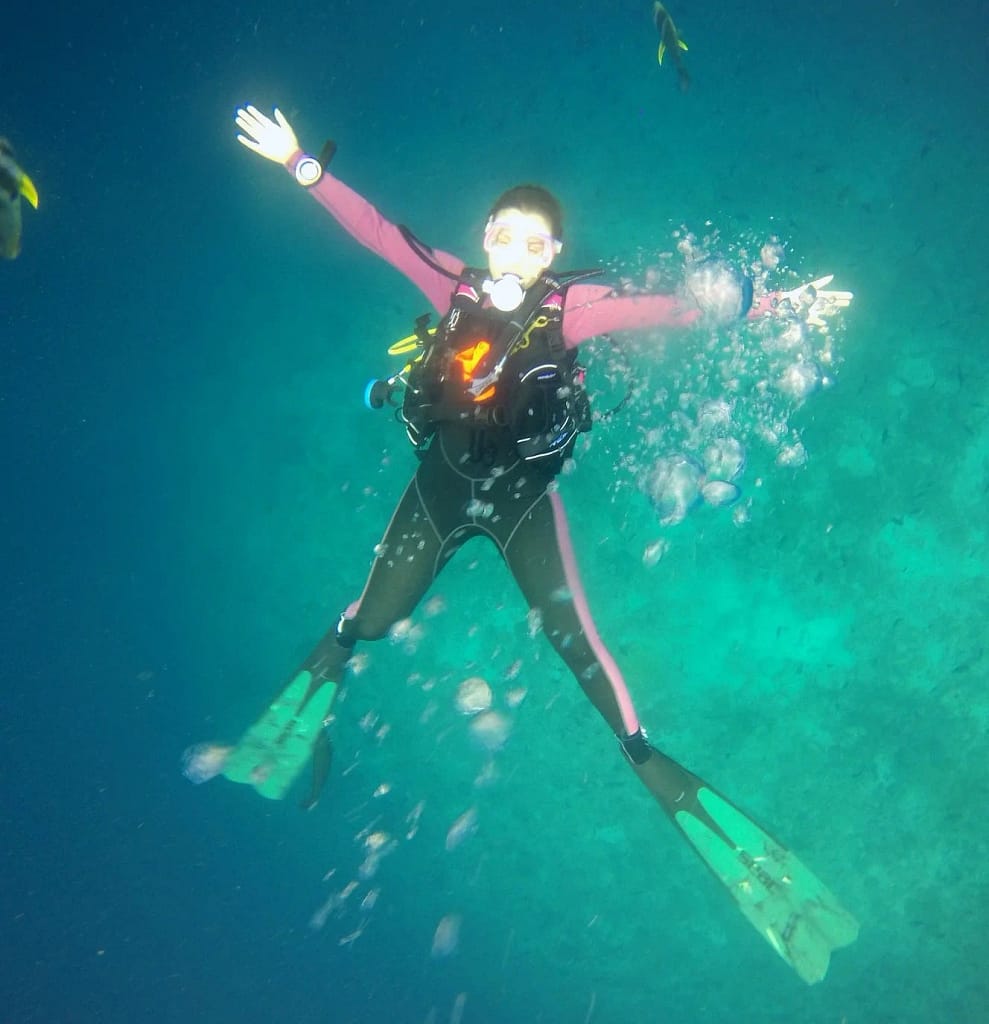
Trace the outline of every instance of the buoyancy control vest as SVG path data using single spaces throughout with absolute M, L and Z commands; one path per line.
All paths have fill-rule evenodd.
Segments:
M 482 305 L 484 270 L 466 269 L 457 281 L 448 313 L 431 336 L 423 331 L 424 351 L 409 369 L 401 416 L 412 444 L 422 451 L 441 423 L 456 422 L 508 431 L 521 459 L 541 463 L 556 472 L 572 451 L 578 433 L 591 429 L 591 409 L 584 385 L 584 372 L 573 351 L 565 347 L 561 322 L 568 286 L 599 272 L 589 271 L 557 276 L 545 274 L 528 290 L 519 308 L 508 313 Z

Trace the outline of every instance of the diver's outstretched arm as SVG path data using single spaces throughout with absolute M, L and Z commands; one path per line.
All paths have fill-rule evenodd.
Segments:
M 326 171 L 325 165 L 329 157 L 321 153 L 318 159 L 303 152 L 294 130 L 278 108 L 274 108 L 272 119 L 252 104 L 237 109 L 235 122 L 240 131 L 236 138 L 242 145 L 268 160 L 281 164 L 353 238 L 390 264 L 418 287 L 441 316 L 448 310 L 452 279 L 456 279 L 464 269 L 463 261 L 449 253 L 410 242 L 408 232 L 382 215 L 369 201 Z M 332 156 L 336 145 L 328 142 L 324 148 Z

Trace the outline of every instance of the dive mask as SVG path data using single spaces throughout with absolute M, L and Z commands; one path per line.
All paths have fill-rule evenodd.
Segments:
M 507 220 L 492 220 L 487 223 L 483 244 L 484 250 L 489 253 L 495 250 L 513 250 L 520 255 L 526 254 L 547 266 L 562 249 L 562 243 L 551 235 L 537 231 L 521 231 L 520 226 Z

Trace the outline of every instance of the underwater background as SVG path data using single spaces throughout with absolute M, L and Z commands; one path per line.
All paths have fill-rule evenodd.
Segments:
M 817 5 L 672 3 L 693 84 L 681 93 L 669 62 L 659 67 L 650 4 L 289 3 L 19 8 L 4 15 L 0 127 L 40 192 L 39 210 L 24 209 L 23 253 L 0 267 L 0 378 L 3 709 L 0 814 L 0 1022 L 30 1022 L 662 1022 L 672 1024 L 975 1024 L 989 1019 L 984 920 L 989 906 L 987 572 L 989 401 L 986 276 L 989 20 L 984 3 L 938 10 L 913 0 Z M 765 338 L 746 327 L 723 339 L 698 330 L 631 337 L 617 365 L 606 342 L 586 345 L 590 384 L 608 409 L 633 385 L 631 402 L 581 441 L 574 472 L 560 478 L 585 583 L 601 634 L 622 666 L 651 739 L 769 824 L 861 921 L 859 941 L 835 953 L 827 980 L 809 989 L 759 938 L 631 775 L 610 735 L 542 636 L 531 636 L 524 603 L 492 549 L 473 543 L 444 571 L 408 642 L 374 644 L 336 709 L 334 777 L 312 814 L 218 779 L 196 788 L 181 773 L 182 751 L 201 740 L 234 741 L 363 584 L 373 549 L 416 463 L 399 424 L 362 406 L 365 381 L 397 369 L 386 350 L 427 307 L 411 285 L 350 240 L 287 174 L 236 144 L 232 113 L 243 102 L 283 109 L 310 152 L 335 138 L 334 173 L 430 243 L 476 262 L 489 202 L 509 184 L 536 179 L 560 195 L 567 214 L 565 267 L 601 266 L 633 288 L 676 279 L 684 238 L 745 266 L 775 237 L 787 254 L 773 288 L 830 273 L 856 297 L 832 336 L 833 365 L 804 390 L 730 404 L 732 433 L 748 451 L 738 504 L 665 518 L 648 486 L 650 465 L 681 450 L 683 417 L 724 398 L 718 351 L 761 373 Z M 508 738 L 487 751 L 454 703 L 458 685 L 473 675 L 491 683 Z M 395 840 L 368 868 L 367 839 L 378 832 Z

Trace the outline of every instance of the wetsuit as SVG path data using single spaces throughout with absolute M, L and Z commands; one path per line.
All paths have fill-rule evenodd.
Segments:
M 383 638 L 396 622 L 408 618 L 447 561 L 470 538 L 483 535 L 495 544 L 546 635 L 635 763 L 646 756 L 636 713 L 620 670 L 598 635 L 580 582 L 561 495 L 552 487 L 553 469 L 519 458 L 509 428 L 441 421 L 385 531 L 363 591 L 299 668 L 312 673 L 313 692 L 326 680 L 339 682 L 355 642 Z M 449 274 L 423 260 L 397 226 L 384 219 L 372 205 L 327 173 L 309 191 L 355 239 L 383 258 L 417 285 L 439 314 L 446 314 L 451 302 L 452 281 L 466 269 L 462 261 L 446 253 L 430 249 L 431 260 Z M 576 282 L 566 290 L 561 332 L 566 350 L 596 334 L 662 325 L 686 325 L 700 313 L 668 295 L 616 296 L 608 286 Z M 293 172 L 301 152 L 286 165 Z M 323 771 L 328 767 L 328 750 L 324 750 Z

